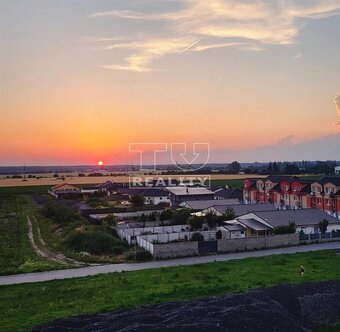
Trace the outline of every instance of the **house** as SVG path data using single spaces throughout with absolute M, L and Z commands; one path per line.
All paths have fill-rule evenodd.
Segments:
M 238 199 L 239 201 L 239 202 L 243 200 L 243 192 L 237 189 L 221 188 L 219 188 L 214 191 L 215 199 L 217 200 L 234 199 Z
M 273 205 L 267 204 L 255 204 L 251 205 L 245 204 L 240 204 L 236 205 L 215 205 L 208 208 L 202 211 L 202 215 L 211 212 L 217 215 L 215 216 L 223 216 L 227 209 L 231 209 L 235 212 L 235 216 L 239 216 L 255 211 L 273 211 L 277 210 Z
M 187 201 L 180 204 L 178 205 L 181 207 L 199 211 L 203 210 L 215 205 L 238 205 L 240 200 L 236 199 L 224 199 L 222 200 L 203 200 Z
M 48 193 L 58 199 L 67 199 L 78 198 L 80 191 L 81 190 L 77 187 L 70 185 L 66 183 L 62 183 L 64 184 L 60 184 L 53 187 L 48 190 Z
M 336 175 L 340 175 L 340 166 L 336 166 L 334 171 Z
M 336 177 L 325 177 L 317 181 L 311 182 L 311 190 L 309 198 L 309 204 L 311 207 L 319 209 L 328 213 L 329 214 L 339 218 L 340 220 L 340 178 Z
M 170 195 L 168 191 L 162 188 L 151 187 L 153 188 L 147 187 L 130 188 L 124 187 L 126 188 L 121 188 L 117 190 L 117 194 L 118 193 L 122 195 L 127 194 L 130 198 L 135 195 L 141 196 L 144 197 L 144 201 L 146 205 L 152 204 L 153 205 L 157 205 L 161 203 L 171 204 L 170 197 Z
M 264 221 L 259 221 L 254 218 L 240 218 L 236 220 L 238 220 L 239 224 L 245 228 L 245 231 L 246 237 L 256 237 L 268 235 L 269 233 L 272 229 L 273 228 Z
M 246 235 L 250 236 L 253 234 L 260 235 L 258 225 L 258 223 L 262 224 L 266 230 L 271 230 L 279 226 L 288 226 L 290 222 L 294 222 L 296 226 L 296 232 L 302 232 L 306 234 L 320 233 L 319 224 L 324 218 L 329 222 L 327 230 L 328 232 L 340 230 L 340 221 L 324 212 L 317 209 L 302 209 L 300 210 L 287 210 L 265 211 L 256 211 L 240 216 L 236 219 L 240 224 L 247 227 Z
M 187 201 L 200 200 L 214 200 L 214 193 L 210 190 L 204 187 L 189 187 L 179 186 L 177 187 L 166 187 L 166 189 L 170 194 L 170 200 L 172 205 L 177 206 L 182 203 Z
M 270 176 L 263 179 L 244 179 L 243 197 L 245 204 L 264 203 L 270 203 L 280 209 L 294 209 L 317 208 L 330 214 L 340 219 L 340 177 L 324 177 L 319 180 L 313 180 L 295 177 L 296 176 Z
M 225 222 L 225 225 L 222 226 L 217 229 L 220 230 L 222 235 L 222 239 L 230 239 L 245 238 L 246 234 L 245 236 L 246 227 L 240 224 L 241 223 Z
M 81 193 L 84 194 L 92 195 L 98 193 L 100 190 L 101 189 L 97 186 L 89 186 L 85 187 L 82 187 L 81 189 Z

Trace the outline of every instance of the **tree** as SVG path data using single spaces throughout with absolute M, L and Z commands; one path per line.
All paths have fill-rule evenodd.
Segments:
M 326 233 L 327 231 L 328 223 L 329 223 L 327 219 L 323 219 L 323 220 L 319 222 L 319 228 L 321 233 Z
M 146 222 L 148 218 L 147 217 L 143 212 L 140 218 L 140 222 L 144 224 L 145 226 L 145 222 Z
M 133 207 L 143 207 L 145 203 L 144 201 L 144 197 L 140 195 L 133 195 L 130 199 L 130 201 Z
M 217 220 L 216 216 L 217 215 L 212 212 L 210 212 L 206 214 L 204 220 L 205 218 L 205 221 L 211 229 L 216 227 Z
M 185 209 L 181 209 L 177 210 L 173 213 L 172 222 L 173 225 L 179 225 L 186 224 L 188 219 L 190 216 L 190 211 L 191 210 L 183 208 Z
M 155 213 L 151 213 L 148 217 L 148 221 L 152 222 L 150 221 L 156 221 L 157 220 L 156 217 Z
M 110 214 L 108 215 L 104 218 L 102 220 L 103 224 L 111 228 L 112 227 L 116 225 L 116 216 L 114 214 Z
M 239 162 L 235 161 L 232 162 L 232 163 L 228 165 L 227 169 L 229 173 L 236 174 L 238 174 L 241 170 L 241 166 Z
M 222 234 L 221 230 L 218 230 L 216 233 L 216 239 L 222 239 Z
M 273 166 L 273 172 L 274 174 L 278 174 L 280 170 L 277 162 L 276 161 L 274 162 L 272 168 Z
M 163 211 L 160 214 L 160 221 L 171 220 L 173 216 L 173 211 L 171 209 L 167 209 Z
M 233 220 L 235 217 L 235 213 L 233 209 L 233 208 L 228 207 L 225 212 L 223 216 L 224 218 L 222 219 L 227 220 Z
M 192 229 L 197 230 L 201 229 L 203 224 L 203 218 L 194 215 L 189 218 L 188 217 L 187 223 Z

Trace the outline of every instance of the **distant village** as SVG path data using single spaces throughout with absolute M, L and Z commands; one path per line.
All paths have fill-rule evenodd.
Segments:
M 156 258 L 166 258 L 224 252 L 235 252 L 340 240 L 340 177 L 324 176 L 317 180 L 294 176 L 282 175 L 271 175 L 262 178 L 247 178 L 243 180 L 243 190 L 227 187 L 210 188 L 197 184 L 185 185 L 173 180 L 166 180 L 161 183 L 157 181 L 146 183 L 142 186 L 132 187 L 126 184 L 107 181 L 99 185 L 78 187 L 65 183 L 50 188 L 49 192 L 55 199 L 88 202 L 79 206 L 81 214 L 93 223 L 99 223 L 108 218 L 112 218 L 114 222 L 113 228 L 117 236 L 131 244 L 149 251 Z

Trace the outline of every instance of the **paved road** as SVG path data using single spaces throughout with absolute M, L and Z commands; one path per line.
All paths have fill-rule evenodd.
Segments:
M 334 249 L 340 249 L 340 242 L 334 242 L 332 243 L 326 243 L 300 246 L 267 250 L 229 254 L 211 255 L 206 256 L 192 257 L 170 260 L 141 263 L 112 264 L 73 269 L 60 270 L 44 272 L 21 274 L 17 275 L 3 276 L 0 277 L 0 285 L 5 285 L 38 282 L 60 279 L 65 279 L 91 276 L 100 274 L 127 271 L 132 271 L 156 268 L 177 266 L 184 265 L 190 265 L 206 263 L 217 261 L 236 260 L 251 257 L 259 257 L 272 255 L 285 254 Z

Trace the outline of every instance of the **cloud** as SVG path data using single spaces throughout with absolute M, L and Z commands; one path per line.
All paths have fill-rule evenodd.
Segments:
M 337 112 L 340 117 L 340 92 L 335 98 L 334 100 L 336 107 Z
M 114 43 L 106 46 L 103 48 L 107 50 L 118 49 L 125 49 L 134 50 L 136 53 L 125 58 L 125 64 L 121 65 L 116 65 L 118 64 L 102 66 L 104 68 L 117 70 L 121 70 L 139 72 L 148 72 L 158 70 L 150 67 L 150 63 L 166 55 L 175 54 L 181 54 L 198 44 L 199 40 L 194 40 L 188 36 L 183 38 L 155 39 L 138 42 L 122 43 Z
M 339 118 L 334 124 L 335 128 L 339 130 L 340 130 L 340 93 L 338 94 L 337 95 L 334 100 L 336 107 L 337 114 Z
M 295 43 L 304 21 L 308 19 L 319 19 L 340 13 L 340 0 L 318 0 L 300 1 L 296 0 L 284 1 L 279 0 L 269 1 L 211 0 L 207 1 L 195 0 L 179 0 L 180 9 L 169 12 L 141 12 L 130 10 L 115 10 L 92 13 L 90 17 L 99 19 L 103 17 L 126 20 L 151 21 L 158 21 L 164 24 L 165 37 L 156 39 L 161 48 L 160 52 L 156 51 L 155 37 L 143 34 L 143 40 L 129 43 L 115 44 L 110 49 L 122 48 L 131 50 L 133 54 L 125 59 L 125 64 L 105 66 L 107 68 L 143 72 L 152 70 L 151 62 L 164 56 L 188 51 L 193 52 L 200 52 L 218 48 L 233 47 L 243 50 L 252 51 L 262 50 L 268 45 L 286 45 Z M 155 31 L 158 35 L 161 31 Z
M 289 135 L 287 136 L 286 136 L 280 139 L 277 143 L 277 145 L 284 146 L 289 146 L 295 144 L 297 140 L 297 137 L 294 135 Z

